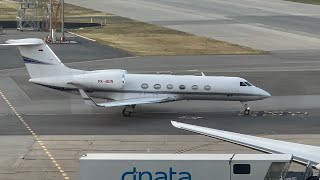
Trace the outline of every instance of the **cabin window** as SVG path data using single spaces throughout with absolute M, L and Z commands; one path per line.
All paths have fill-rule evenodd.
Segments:
M 197 85 L 193 85 L 192 88 L 193 90 L 197 90 L 198 88 L 198 86 Z
M 167 89 L 173 89 L 173 85 L 172 84 L 168 84 L 167 87 Z
M 240 82 L 240 86 L 247 86 L 245 82 Z
M 161 85 L 159 84 L 155 84 L 154 87 L 156 89 L 160 89 L 161 87 Z
M 207 85 L 205 86 L 204 87 L 205 90 L 210 90 L 212 88 L 208 85 Z
M 141 88 L 144 89 L 148 89 L 149 85 L 145 83 L 141 85 Z
M 233 167 L 233 173 L 236 174 L 250 174 L 251 170 L 251 168 L 250 164 L 234 164 Z
M 186 86 L 185 85 L 181 85 L 178 87 L 182 90 L 186 89 Z

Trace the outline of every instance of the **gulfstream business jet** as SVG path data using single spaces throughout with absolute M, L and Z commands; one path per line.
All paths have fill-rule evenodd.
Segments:
M 124 106 L 123 115 L 130 116 L 136 106 L 142 104 L 161 103 L 185 100 L 207 100 L 230 101 L 240 101 L 244 106 L 244 114 L 250 114 L 250 108 L 246 102 L 260 100 L 270 97 L 269 93 L 253 85 L 243 78 L 235 77 L 211 76 L 195 76 L 148 74 L 129 74 L 126 70 L 118 69 L 87 71 L 69 68 L 64 65 L 45 42 L 40 39 L 28 38 L 30 39 L 7 40 L 5 45 L 14 46 L 18 46 L 19 49 L 30 76 L 30 82 L 51 88 L 63 90 L 72 90 L 79 91 L 86 104 L 102 107 L 107 107 Z M 107 99 L 105 103 L 98 103 L 91 97 Z

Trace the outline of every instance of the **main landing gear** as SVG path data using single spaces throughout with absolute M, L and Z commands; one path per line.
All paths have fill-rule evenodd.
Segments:
M 125 107 L 122 112 L 123 114 L 123 116 L 128 117 L 130 117 L 132 113 L 133 113 L 136 106 L 137 105 L 129 105 L 125 106 Z
M 242 112 L 246 115 L 250 115 L 251 113 L 250 107 L 248 106 L 247 102 L 241 102 L 244 106 L 244 111 Z

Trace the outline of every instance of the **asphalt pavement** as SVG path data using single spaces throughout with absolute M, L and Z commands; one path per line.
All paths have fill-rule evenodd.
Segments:
M 186 32 L 246 46 L 267 51 L 300 50 L 320 49 L 320 35 L 319 33 L 320 7 L 316 5 L 305 4 L 279 0 L 254 0 L 230 0 L 226 1 L 220 0 L 202 0 L 198 1 L 190 0 L 138 0 L 106 1 L 94 0 L 90 1 L 82 0 L 68 0 L 65 2 L 73 4 L 138 20 L 151 23 Z

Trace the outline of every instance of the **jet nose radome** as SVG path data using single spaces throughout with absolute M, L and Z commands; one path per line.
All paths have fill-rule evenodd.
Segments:
M 263 99 L 265 99 L 271 97 L 271 94 L 264 90 L 260 89 L 259 88 L 260 93 L 259 91 L 259 96 Z

